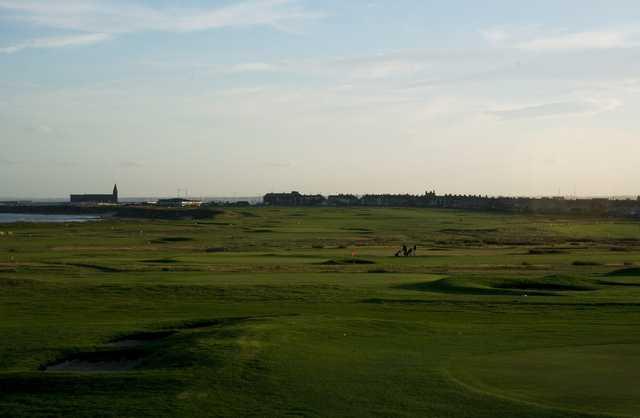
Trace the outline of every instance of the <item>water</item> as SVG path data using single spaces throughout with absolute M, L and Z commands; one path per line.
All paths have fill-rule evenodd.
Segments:
M 57 215 L 35 214 L 24 214 L 4 213 L 0 213 L 0 224 L 5 223 L 30 222 L 31 223 L 57 223 L 80 222 L 84 222 L 97 220 L 101 217 L 93 215 Z

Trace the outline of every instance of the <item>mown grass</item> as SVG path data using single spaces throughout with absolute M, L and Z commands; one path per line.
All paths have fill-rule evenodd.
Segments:
M 113 220 L 83 224 L 23 224 L 1 225 L 0 259 L 0 416 L 81 416 L 104 417 L 145 416 L 352 416 L 519 417 L 640 416 L 636 386 L 640 361 L 640 223 L 596 218 L 565 218 L 414 209 L 250 208 L 239 211 L 229 210 L 208 221 L 141 221 Z M 137 361 L 131 370 L 45 371 L 48 365 L 66 361 L 113 361 L 129 356 Z M 393 257 L 402 244 L 419 247 L 415 257 Z

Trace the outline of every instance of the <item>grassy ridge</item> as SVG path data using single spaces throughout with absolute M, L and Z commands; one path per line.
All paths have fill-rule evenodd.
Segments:
M 188 221 L 120 220 L 64 225 L 30 224 L 0 225 L 0 345 L 0 416 L 449 416 L 511 417 L 638 416 L 640 411 L 633 385 L 640 367 L 640 224 L 630 221 L 473 213 L 418 209 L 250 208 L 226 211 L 212 219 Z M 128 370 L 42 370 L 62 362 L 100 361 L 107 367 L 125 354 L 135 361 Z M 419 246 L 417 257 L 392 257 L 402 244 Z

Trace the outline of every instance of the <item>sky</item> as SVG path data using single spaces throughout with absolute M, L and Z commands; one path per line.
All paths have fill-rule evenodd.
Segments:
M 192 196 L 257 196 L 268 192 L 296 190 L 307 193 L 454 193 L 492 195 L 640 195 L 640 8 L 635 0 L 482 0 L 386 0 L 238 0 L 0 0 L 0 198 L 64 197 L 71 193 L 109 193 L 116 182 L 122 196 L 169 196 L 187 192 Z

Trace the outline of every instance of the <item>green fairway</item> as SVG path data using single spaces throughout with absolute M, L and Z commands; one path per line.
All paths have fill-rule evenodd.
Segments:
M 466 358 L 455 365 L 454 372 L 461 380 L 475 387 L 500 396 L 511 397 L 538 403 L 596 412 L 630 416 L 636 416 L 640 408 L 640 388 L 637 384 L 640 378 L 640 344 L 606 344 L 602 345 L 560 347 L 499 353 Z
M 555 417 L 640 416 L 640 233 L 640 222 L 628 220 L 576 217 L 493 214 L 449 210 L 341 208 L 230 208 L 210 220 L 176 221 L 107 220 L 82 224 L 0 224 L 0 391 L 0 417 L 255 416 L 351 417 L 356 416 L 501 417 Z M 417 257 L 393 257 L 401 245 L 417 246 Z

